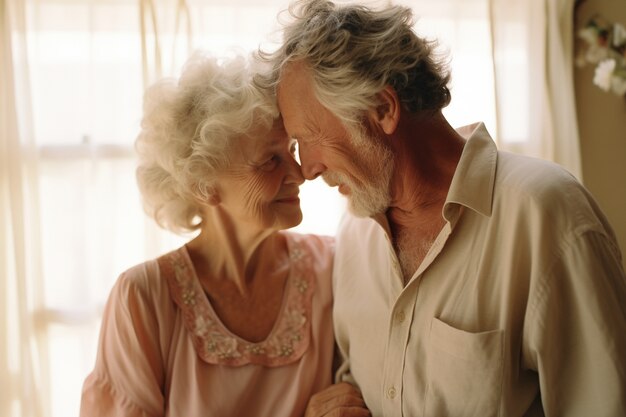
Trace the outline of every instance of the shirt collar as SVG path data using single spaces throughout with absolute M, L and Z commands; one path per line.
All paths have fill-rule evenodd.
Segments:
M 492 205 L 497 159 L 497 148 L 483 123 L 476 123 L 456 129 L 458 133 L 467 140 L 453 177 L 443 210 L 444 218 L 449 221 L 457 220 L 454 213 L 458 213 L 458 205 L 467 207 L 485 216 L 490 216 L 492 212 Z
M 464 206 L 486 216 L 490 216 L 492 211 L 492 205 L 497 159 L 497 148 L 483 122 L 479 122 L 455 129 L 467 141 L 456 169 L 443 207 L 443 217 L 454 226 L 460 213 L 460 206 Z M 385 231 L 390 236 L 391 234 L 388 220 L 384 212 L 371 216 Z

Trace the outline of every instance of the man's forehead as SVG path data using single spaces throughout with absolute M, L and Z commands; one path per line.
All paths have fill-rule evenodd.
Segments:
M 283 66 L 282 73 L 284 75 L 298 75 L 309 72 L 308 66 L 304 60 L 300 59 L 296 59 L 288 62 Z
M 293 61 L 286 64 L 281 73 L 277 91 L 279 98 L 281 93 L 288 94 L 293 94 L 294 91 L 303 92 L 309 89 L 311 85 L 310 71 L 306 65 L 301 61 Z
M 290 130 L 295 127 L 293 123 L 300 124 L 299 120 L 304 116 L 307 99 L 307 92 L 306 87 L 303 82 L 304 74 L 300 74 L 296 68 L 291 68 L 287 67 L 278 85 L 277 92 L 277 103 L 282 116 L 285 127 L 290 135 L 295 134 Z M 291 63 L 289 65 L 296 65 Z

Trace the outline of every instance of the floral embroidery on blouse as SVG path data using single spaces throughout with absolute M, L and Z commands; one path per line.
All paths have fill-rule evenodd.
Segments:
M 291 265 L 287 280 L 283 303 L 276 324 L 266 339 L 256 343 L 247 341 L 231 333 L 218 318 L 196 275 L 185 246 L 167 254 L 159 259 L 159 265 L 167 280 L 174 300 L 182 312 L 186 329 L 190 334 L 195 348 L 199 356 L 208 363 L 238 366 L 249 364 L 259 364 L 267 366 L 279 366 L 294 362 L 302 356 L 308 347 L 311 329 L 311 303 L 315 285 L 311 254 L 295 235 L 286 234 Z

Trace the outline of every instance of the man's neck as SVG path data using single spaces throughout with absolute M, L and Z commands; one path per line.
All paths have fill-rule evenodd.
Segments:
M 391 204 L 387 212 L 387 216 L 392 232 L 405 229 L 421 229 L 440 223 L 442 210 L 454 173 L 462 152 L 465 141 L 448 123 L 441 114 L 431 116 L 421 116 L 408 117 L 399 127 L 396 135 L 392 140 L 392 146 L 395 156 L 395 168 L 392 180 Z

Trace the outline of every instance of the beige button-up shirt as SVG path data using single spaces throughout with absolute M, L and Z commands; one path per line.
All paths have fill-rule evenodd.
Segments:
M 553 416 L 626 416 L 626 278 L 621 265 L 621 254 L 610 226 L 591 196 L 572 176 L 553 163 L 498 151 L 482 124 L 458 129 L 468 140 L 456 171 L 442 213 L 447 222 L 421 265 L 405 287 L 385 217 L 360 219 L 347 215 L 339 229 L 334 270 L 334 317 L 336 340 L 345 360 L 336 377 L 358 385 L 373 416 L 474 416 L 478 417 Z

